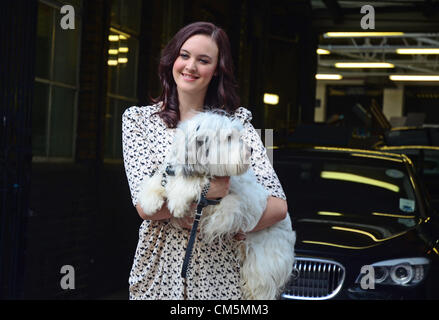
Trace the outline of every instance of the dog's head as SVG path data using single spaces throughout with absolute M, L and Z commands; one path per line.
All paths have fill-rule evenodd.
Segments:
M 250 163 L 251 150 L 242 139 L 243 127 L 239 120 L 232 120 L 223 113 L 209 111 L 207 112 L 199 113 L 190 119 L 181 123 L 176 130 L 175 138 L 168 162 L 172 164 L 175 169 L 185 175 L 200 175 L 223 176 L 239 175 L 247 171 Z

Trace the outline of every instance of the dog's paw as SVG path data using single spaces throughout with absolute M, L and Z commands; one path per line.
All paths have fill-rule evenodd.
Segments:
M 144 213 L 148 215 L 152 215 L 158 211 L 163 205 L 165 200 L 164 193 L 164 188 L 160 185 L 160 180 L 155 176 L 146 179 L 141 185 L 140 190 L 138 196 L 138 202 Z

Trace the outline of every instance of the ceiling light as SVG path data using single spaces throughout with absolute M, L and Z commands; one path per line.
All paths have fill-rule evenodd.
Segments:
M 119 46 L 118 51 L 122 53 L 127 53 L 129 51 L 128 47 L 120 47 Z
M 119 35 L 109 35 L 108 38 L 109 41 L 114 42 L 119 41 Z
M 439 75 L 390 75 L 389 78 L 394 81 L 439 81 Z
M 278 104 L 279 100 L 279 96 L 275 94 L 273 94 L 265 93 L 264 96 L 263 100 L 265 104 L 276 105 Z
M 110 59 L 107 61 L 107 64 L 110 66 L 117 66 L 118 64 L 118 60 Z
M 316 74 L 315 77 L 318 80 L 341 80 L 343 78 L 342 75 L 338 74 Z
M 390 63 L 382 62 L 338 62 L 340 63 L 335 63 L 335 67 L 338 68 L 394 68 L 394 65 Z
M 404 34 L 403 32 L 328 32 L 324 34 L 324 37 L 375 37 L 394 36 L 400 36 Z
M 330 53 L 330 51 L 325 49 L 319 48 L 316 50 L 317 54 L 322 55 L 329 55 Z
M 439 48 L 398 48 L 400 49 L 396 49 L 396 53 L 401 54 L 439 54 Z
M 128 62 L 128 58 L 124 57 L 119 57 L 117 61 L 119 62 L 117 63 L 127 63 Z

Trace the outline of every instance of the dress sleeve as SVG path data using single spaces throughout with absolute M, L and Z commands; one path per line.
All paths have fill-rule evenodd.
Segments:
M 124 165 L 134 207 L 137 203 L 137 197 L 139 190 L 139 186 L 145 176 L 150 176 L 153 172 L 151 145 L 149 141 L 148 132 L 145 123 L 149 119 L 147 107 L 141 107 L 133 106 L 126 109 L 122 116 L 122 146 Z
M 279 180 L 267 155 L 266 150 L 258 133 L 250 122 L 252 118 L 251 112 L 245 108 L 239 107 L 235 113 L 235 117 L 239 119 L 244 124 L 244 132 L 243 139 L 252 149 L 251 162 L 252 168 L 256 176 L 259 183 L 269 192 L 271 196 L 286 200 L 286 196 Z

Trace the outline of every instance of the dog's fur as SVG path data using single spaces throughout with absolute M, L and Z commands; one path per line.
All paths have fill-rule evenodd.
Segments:
M 145 179 L 140 188 L 139 203 L 145 214 L 151 215 L 158 211 L 167 200 L 167 208 L 177 218 L 192 215 L 190 205 L 195 201 L 199 201 L 202 187 L 215 176 L 230 176 L 230 185 L 229 194 L 223 198 L 219 204 L 206 207 L 203 211 L 200 228 L 206 242 L 225 237 L 231 237 L 240 231 L 249 232 L 256 226 L 266 207 L 269 194 L 258 182 L 251 168 L 249 169 L 251 150 L 241 139 L 243 127 L 239 120 L 232 120 L 219 111 L 199 113 L 192 118 L 181 123 L 177 129 L 174 142 L 163 166 L 151 177 Z M 239 254 L 241 261 L 241 272 L 243 299 L 276 299 L 288 281 L 293 267 L 294 257 L 295 233 L 292 228 L 288 213 L 285 219 L 263 230 L 247 233 L 243 248 Z M 162 176 L 167 167 L 172 168 L 175 175 L 166 175 L 166 184 L 162 186 Z

